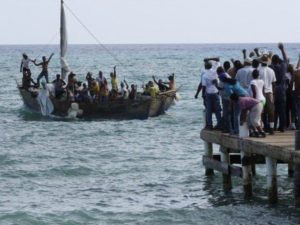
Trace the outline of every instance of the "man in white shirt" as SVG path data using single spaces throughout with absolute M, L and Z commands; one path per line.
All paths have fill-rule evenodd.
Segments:
M 264 82 L 264 92 L 266 100 L 266 103 L 264 107 L 264 115 L 265 113 L 263 120 L 265 129 L 269 129 L 269 134 L 274 134 L 274 103 L 273 92 L 276 80 L 276 78 L 274 70 L 269 67 L 268 68 L 269 59 L 267 55 L 263 55 L 260 60 L 261 64 L 261 66 L 259 69 L 259 76 Z
M 30 74 L 31 76 L 31 71 L 29 65 L 30 62 L 34 62 L 36 61 L 31 59 L 26 55 L 28 54 L 23 53 L 22 56 L 23 56 L 20 67 L 20 72 L 23 72 L 23 78 L 26 74 Z
M 219 129 L 221 128 L 221 111 L 222 111 L 220 103 L 220 98 L 219 96 L 217 87 L 218 83 L 218 76 L 216 72 L 217 71 L 212 68 L 212 64 L 210 61 L 206 61 L 205 64 L 205 69 L 206 69 L 202 77 L 202 87 L 205 98 L 206 116 L 206 128 L 209 129 L 213 128 L 212 115 L 214 112 L 217 120 L 217 123 L 216 128 Z

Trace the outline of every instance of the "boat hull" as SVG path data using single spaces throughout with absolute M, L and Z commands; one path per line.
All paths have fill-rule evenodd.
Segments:
M 176 91 L 174 90 L 169 90 L 171 91 L 163 92 L 161 93 L 151 100 L 151 106 L 149 112 L 149 117 L 155 117 L 165 113 L 174 103 L 174 101 L 176 97 Z
M 151 97 L 143 97 L 136 100 L 125 99 L 120 99 L 112 101 L 108 101 L 104 103 L 78 103 L 79 108 L 82 112 L 80 116 L 82 118 L 90 119 L 94 118 L 115 119 L 146 119 L 149 117 L 149 113 L 151 102 Z M 30 92 L 19 87 L 18 88 L 21 96 L 26 107 L 33 111 L 41 113 L 40 107 L 36 97 Z M 53 104 L 54 108 L 53 115 L 64 117 L 68 117 L 68 112 L 71 106 L 71 102 L 64 100 L 58 100 L 54 98 L 50 98 Z

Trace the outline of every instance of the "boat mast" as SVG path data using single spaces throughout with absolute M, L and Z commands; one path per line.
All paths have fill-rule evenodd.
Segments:
M 67 50 L 67 36 L 66 21 L 64 7 L 64 0 L 61 0 L 61 6 L 60 25 L 60 48 L 61 66 L 61 78 L 64 79 L 65 79 L 66 75 L 69 70 L 69 67 L 65 58 Z

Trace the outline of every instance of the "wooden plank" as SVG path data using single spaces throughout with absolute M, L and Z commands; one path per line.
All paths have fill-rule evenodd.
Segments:
M 239 137 L 227 134 L 222 134 L 220 131 L 202 130 L 200 135 L 203 140 L 213 143 L 221 145 L 226 148 L 233 149 L 234 151 L 242 149 L 247 153 L 262 155 L 286 162 L 297 164 L 300 164 L 300 152 L 294 151 L 294 131 L 290 131 L 282 133 L 277 133 L 274 135 L 267 136 L 267 138 L 239 138 Z
M 229 164 L 221 162 L 213 159 L 206 156 L 203 156 L 203 165 L 207 168 L 215 170 L 221 172 L 225 174 L 229 174 L 229 170 L 228 165 Z
M 203 165 L 207 168 L 208 168 L 224 173 L 224 174 L 238 177 L 242 177 L 242 169 L 241 167 L 235 166 L 225 163 L 221 162 L 205 156 L 203 156 Z

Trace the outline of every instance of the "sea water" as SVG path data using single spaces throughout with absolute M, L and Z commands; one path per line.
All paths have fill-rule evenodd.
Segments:
M 277 53 L 276 44 L 216 44 L 209 45 L 107 45 L 108 52 L 96 45 L 70 45 L 68 53 L 69 63 L 78 80 L 85 80 L 85 75 L 89 70 L 95 77 L 100 69 L 108 79 L 114 65 L 117 65 L 118 81 L 126 80 L 129 84 L 137 84 L 139 88 L 155 76 L 166 81 L 169 74 L 174 73 L 181 98 L 165 115 L 145 120 L 68 120 L 60 118 L 44 117 L 26 110 L 16 87 L 16 78 L 20 83 L 22 75 L 19 71 L 21 55 L 24 51 L 33 59 L 37 58 L 39 63 L 43 55 L 48 57 L 53 51 L 55 54 L 49 66 L 51 81 L 59 71 L 59 47 L 54 45 L 42 46 L 0 46 L 0 221 L 0 225 L 18 224 L 22 225 L 67 224 L 203 224 L 299 224 L 300 211 L 293 207 L 293 179 L 287 177 L 287 165 L 278 165 L 278 179 L 279 201 L 277 206 L 268 205 L 266 186 L 265 166 L 257 166 L 257 175 L 254 179 L 254 198 L 249 201 L 244 201 L 242 184 L 240 178 L 233 178 L 233 190 L 226 194 L 222 187 L 222 175 L 217 172 L 213 178 L 205 177 L 202 162 L 204 150 L 199 134 L 203 124 L 202 110 L 203 106 L 201 98 L 194 99 L 199 80 L 199 72 L 203 65 L 203 58 L 220 56 L 222 61 L 232 58 L 242 58 L 241 48 L 250 50 L 257 46 Z M 286 48 L 292 63 L 296 64 L 300 50 L 298 44 L 288 44 Z M 34 80 L 41 69 L 31 64 Z

